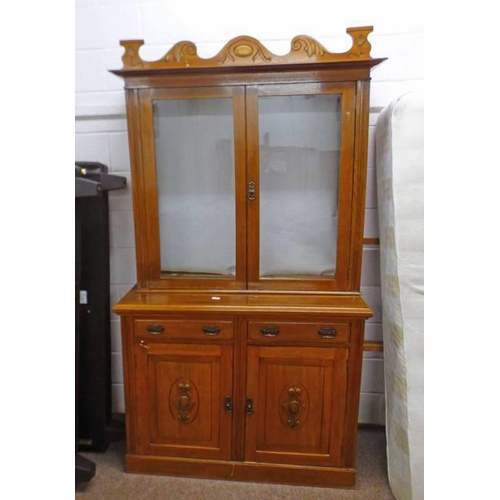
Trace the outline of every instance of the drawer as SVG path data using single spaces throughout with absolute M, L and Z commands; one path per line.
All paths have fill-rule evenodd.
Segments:
M 225 340 L 233 338 L 233 321 L 203 320 L 181 320 L 177 319 L 173 320 L 153 319 L 136 319 L 134 323 L 134 333 L 136 337 L 151 339 L 178 340 L 199 340 L 216 339 Z
M 348 343 L 350 338 L 350 323 L 319 323 L 281 322 L 277 322 L 249 322 L 249 327 L 248 336 L 249 340 L 261 343 L 264 342 L 294 342 L 317 343 Z

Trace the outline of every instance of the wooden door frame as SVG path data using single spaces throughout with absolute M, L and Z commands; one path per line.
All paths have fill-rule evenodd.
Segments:
M 356 87 L 355 82 L 311 82 L 305 83 L 264 84 L 247 87 L 246 93 L 247 113 L 247 182 L 255 183 L 255 199 L 248 202 L 248 235 L 247 239 L 248 289 L 254 290 L 293 291 L 312 291 L 323 292 L 349 289 L 349 272 L 351 253 L 351 211 L 353 199 L 353 162 L 355 146 L 355 107 Z M 322 277 L 290 279 L 260 278 L 260 209 L 259 205 L 260 161 L 258 100 L 260 96 L 301 95 L 325 95 L 327 94 L 342 94 L 342 116 L 340 152 L 338 216 L 336 273 L 334 280 L 330 277 Z
M 245 290 L 247 281 L 246 270 L 246 222 L 247 218 L 245 198 L 246 190 L 246 160 L 245 155 L 246 141 L 245 118 L 245 88 L 240 86 L 201 87 L 192 88 L 156 88 L 139 90 L 138 99 L 141 142 L 141 181 L 137 189 L 143 191 L 136 197 L 143 202 L 140 208 L 144 213 L 136 227 L 136 239 L 145 242 L 138 251 L 142 252 L 141 259 L 141 272 L 143 279 L 138 280 L 144 288 L 189 290 L 194 288 L 216 290 Z M 235 173 L 235 223 L 236 245 L 236 272 L 234 278 L 220 277 L 210 277 L 206 275 L 194 273 L 188 276 L 174 277 L 162 273 L 160 257 L 160 236 L 157 179 L 153 113 L 153 104 L 154 100 L 175 99 L 216 99 L 219 98 L 232 98 L 233 106 Z

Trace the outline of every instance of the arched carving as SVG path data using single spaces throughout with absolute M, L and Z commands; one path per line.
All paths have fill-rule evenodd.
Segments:
M 182 41 L 176 44 L 158 61 L 143 61 L 139 54 L 140 47 L 144 44 L 144 40 L 127 40 L 119 42 L 125 49 L 122 59 L 124 65 L 123 70 L 141 70 L 199 68 L 236 67 L 262 65 L 274 65 L 339 62 L 355 60 L 371 60 L 370 54 L 371 46 L 367 38 L 373 27 L 362 27 L 348 28 L 347 33 L 352 37 L 352 45 L 348 52 L 340 53 L 329 53 L 323 45 L 307 35 L 299 35 L 292 40 L 290 53 L 282 56 L 273 54 L 254 38 L 249 36 L 241 36 L 233 39 L 226 44 L 216 56 L 206 59 L 198 57 L 196 45 L 189 41 Z
M 243 36 L 232 40 L 221 50 L 217 56 L 217 61 L 221 64 L 238 64 L 238 62 L 248 63 L 250 61 L 253 63 L 260 62 L 269 63 L 273 56 L 259 41 L 251 37 Z

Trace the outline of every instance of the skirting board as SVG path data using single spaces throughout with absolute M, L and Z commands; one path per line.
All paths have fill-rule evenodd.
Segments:
M 356 480 L 356 470 L 351 468 L 340 468 L 282 465 L 247 462 L 239 462 L 208 460 L 200 460 L 153 456 L 146 456 L 126 454 L 126 471 L 147 474 L 191 477 L 237 481 L 247 481 L 271 483 L 323 487 L 354 488 Z

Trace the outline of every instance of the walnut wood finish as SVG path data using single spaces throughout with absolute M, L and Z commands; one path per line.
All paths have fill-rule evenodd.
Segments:
M 349 28 L 345 31 L 352 37 L 352 47 L 345 53 L 330 53 L 317 41 L 307 35 L 299 35 L 292 40 L 290 53 L 283 56 L 278 56 L 271 53 L 257 39 L 247 36 L 243 36 L 235 38 L 226 44 L 216 56 L 208 59 L 200 58 L 197 54 L 197 49 L 194 43 L 187 41 L 178 42 L 160 60 L 151 62 L 142 60 L 138 52 L 145 41 L 141 40 L 127 40 L 120 42 L 125 50 L 122 60 L 124 65 L 123 70 L 114 72 L 121 75 L 127 72 L 140 70 L 142 73 L 149 70 L 158 70 L 165 69 L 172 70 L 186 69 L 190 71 L 201 68 L 228 68 L 270 66 L 280 66 L 322 63 L 333 63 L 371 60 L 370 54 L 371 46 L 367 38 L 372 31 L 372 26 Z
M 215 320 L 212 319 L 204 321 L 164 319 L 162 316 L 157 319 L 137 319 L 134 323 L 134 335 L 145 340 L 158 340 L 162 342 L 172 340 L 205 340 L 209 339 L 220 340 L 229 340 L 233 338 L 233 321 Z
M 248 241 L 249 264 L 248 269 L 248 289 L 253 290 L 295 290 L 324 291 L 349 289 L 349 267 L 352 193 L 352 163 L 354 143 L 354 84 L 350 83 L 326 83 L 267 85 L 247 88 L 247 151 L 248 179 L 255 183 L 257 195 L 254 202 L 248 204 L 248 213 L 249 227 L 254 229 L 249 232 Z M 314 276 L 290 277 L 296 279 L 264 278 L 260 277 L 260 237 L 259 233 L 260 221 L 259 193 L 260 169 L 259 152 L 258 97 L 263 96 L 304 95 L 336 94 L 342 97 L 342 118 L 340 154 L 338 217 L 339 221 L 337 236 L 337 256 L 335 277 L 323 276 Z
M 148 243 L 147 232 L 145 232 L 146 224 L 145 212 L 143 209 L 145 189 L 143 175 L 142 150 L 142 139 L 140 123 L 138 91 L 134 90 L 126 90 L 128 134 L 131 168 L 132 182 L 132 193 L 134 220 L 136 251 L 137 287 L 147 288 L 148 265 L 147 256 Z
M 341 317 L 366 319 L 372 316 L 372 312 L 360 295 L 356 294 L 321 295 L 317 294 L 251 293 L 207 293 L 202 291 L 194 292 L 143 291 L 134 288 L 127 294 L 114 306 L 113 311 L 118 314 L 182 313 L 196 311 L 198 315 L 203 312 L 240 314 L 251 313 L 261 313 L 274 315 L 284 313 L 314 314 L 318 317 L 323 314 Z
M 134 351 L 137 365 L 136 374 L 137 395 L 136 393 L 138 442 L 137 449 L 140 454 L 179 456 L 198 458 L 229 459 L 231 455 L 231 414 L 225 411 L 225 397 L 232 397 L 232 346 L 212 345 L 176 345 L 147 342 L 143 340 L 135 340 Z
M 379 352 L 383 352 L 383 342 L 381 341 L 365 341 L 363 345 L 363 351 Z
M 337 309 L 324 307 L 322 313 L 304 308 L 299 312 L 285 312 L 279 307 L 269 307 L 272 299 L 280 303 L 278 295 L 267 298 L 267 308 L 251 311 L 242 307 L 239 313 L 232 309 L 198 312 L 194 303 L 190 311 L 133 311 L 123 317 L 124 360 L 138 360 L 128 364 L 126 372 L 127 403 L 133 401 L 132 407 L 127 406 L 128 453 L 133 454 L 214 458 L 219 453 L 207 444 L 201 450 L 182 447 L 182 455 L 173 442 L 162 442 L 154 423 L 172 420 L 172 412 L 168 413 L 167 392 L 172 390 L 172 380 L 193 379 L 198 398 L 214 398 L 214 384 L 208 386 L 198 382 L 189 370 L 197 372 L 216 348 L 213 361 L 225 366 L 227 394 L 218 393 L 219 411 L 223 410 L 225 396 L 233 395 L 231 459 L 317 465 L 353 467 L 359 394 L 364 320 L 369 311 L 365 306 L 364 315 L 355 319 L 337 305 Z M 305 428 L 306 443 L 316 443 L 317 447 L 297 446 L 297 452 L 291 455 L 280 447 L 269 449 L 265 441 L 255 439 L 247 434 L 252 431 L 258 436 L 275 435 L 277 423 L 267 422 L 272 411 L 265 412 L 267 416 L 262 422 L 262 405 L 278 404 L 286 388 L 295 385 L 306 388 L 309 407 L 322 408 L 312 420 L 316 424 Z M 202 325 L 218 326 L 222 331 L 231 324 L 236 326 L 232 339 L 203 338 L 199 340 L 190 336 L 190 331 L 198 332 Z M 283 336 L 269 339 L 265 337 L 246 340 L 248 333 L 271 325 L 278 327 Z M 171 341 L 156 333 L 146 338 L 147 327 L 159 325 L 172 333 Z M 333 328 L 337 330 L 340 342 L 320 337 L 318 330 L 326 330 L 328 336 Z M 232 368 L 226 353 L 225 363 L 217 361 L 224 352 L 217 349 L 225 349 L 235 353 Z M 247 416 L 245 404 L 248 398 L 254 399 L 254 413 Z M 250 443 L 261 443 L 261 447 L 253 450 L 254 458 L 249 458 Z M 319 426 L 322 430 L 319 444 L 313 433 Z M 261 359 L 265 360 L 266 378 L 263 374 Z M 252 422 L 259 422 L 261 427 L 252 428 Z M 181 369 L 179 357 L 188 368 Z M 337 302 L 351 297 L 335 297 Z M 163 407 L 155 402 L 163 397 Z M 178 293 L 179 298 L 187 299 L 186 294 Z M 264 404 L 259 398 L 267 393 Z M 284 428 L 283 443 L 288 439 Z M 326 438 L 324 431 L 333 428 Z M 201 370 L 201 379 L 208 379 Z M 318 377 L 318 370 L 325 372 Z M 165 291 L 158 296 L 169 295 Z M 272 433 L 266 427 L 273 427 Z
M 310 344 L 315 343 L 327 345 L 348 344 L 350 337 L 350 323 L 315 323 L 281 322 L 277 325 L 271 322 L 256 322 L 250 321 L 248 328 L 248 339 L 249 343 L 260 343 L 287 344 L 293 342 Z
M 356 473 L 353 468 L 337 468 L 310 466 L 298 466 L 282 464 L 267 464 L 232 461 L 205 460 L 174 458 L 162 456 L 146 456 L 127 454 L 126 459 L 126 470 L 130 472 L 150 474 L 161 474 L 175 476 L 220 479 L 236 481 L 262 482 L 295 485 L 306 485 L 320 487 L 328 487 L 351 488 L 355 487 Z
M 348 28 L 353 47 L 343 54 L 332 54 L 310 36 L 293 38 L 289 55 L 274 55 L 251 36 L 232 39 L 217 55 L 209 59 L 200 58 L 192 42 L 178 42 L 160 61 L 146 62 L 139 55 L 142 40 L 124 41 L 123 69 L 113 72 L 125 79 L 133 192 L 138 284 L 113 309 L 121 316 L 127 432 L 126 467 L 128 471 L 304 485 L 354 487 L 356 438 L 365 320 L 373 314 L 359 294 L 363 242 L 363 232 L 367 150 L 370 70 L 384 59 L 371 59 L 368 37 L 372 27 Z M 259 276 L 259 133 L 258 98 L 265 95 L 342 94 L 339 190 L 339 217 L 336 277 L 299 276 L 265 280 Z M 234 277 L 187 274 L 176 276 L 161 271 L 157 179 L 154 130 L 154 101 L 166 99 L 233 99 L 236 236 L 236 273 Z M 250 181 L 254 192 L 249 201 L 247 191 Z M 367 349 L 380 348 L 367 342 Z
M 246 288 L 246 201 L 242 193 L 246 192 L 244 125 L 244 89 L 240 87 L 203 87 L 194 89 L 149 89 L 139 91 L 140 101 L 141 127 L 143 134 L 142 146 L 143 158 L 143 175 L 147 182 L 144 186 L 144 195 L 140 196 L 143 202 L 140 210 L 144 212 L 144 223 L 147 236 L 146 259 L 148 263 L 146 281 L 148 288 L 193 289 L 193 282 L 201 282 L 205 288 L 242 289 Z M 188 99 L 212 99 L 229 98 L 233 99 L 234 114 L 236 198 L 236 227 L 237 231 L 236 248 L 236 274 L 235 278 L 221 277 L 210 277 L 193 273 L 175 277 L 161 271 L 160 258 L 160 238 L 157 179 L 155 152 L 155 137 L 153 121 L 153 102 L 168 99 Z
M 281 463 L 332 466 L 343 466 L 342 452 L 345 409 L 348 348 L 325 349 L 310 347 L 250 347 L 249 351 L 247 396 L 254 399 L 254 412 L 246 420 L 246 460 L 252 462 Z
M 380 245 L 380 239 L 378 238 L 364 238 L 363 241 L 363 245 Z
M 295 83 L 238 87 L 220 85 L 220 81 L 214 80 L 215 87 L 145 89 L 128 91 L 130 133 L 133 182 L 138 284 L 140 288 L 149 289 L 161 288 L 190 290 L 194 289 L 227 290 L 280 290 L 320 292 L 351 290 L 359 291 L 360 271 L 363 241 L 362 232 L 364 213 L 364 203 L 365 191 L 367 134 L 362 132 L 367 123 L 368 109 L 359 96 L 353 82 L 332 83 L 321 80 L 326 76 L 316 71 L 313 77 L 316 83 Z M 259 278 L 259 162 L 258 95 L 298 95 L 339 93 L 342 97 L 342 124 L 339 188 L 339 217 L 336 276 L 295 276 L 291 279 Z M 225 98 L 233 98 L 235 149 L 236 241 L 236 274 L 235 278 L 190 274 L 174 276 L 161 272 L 158 203 L 153 121 L 153 101 L 160 99 L 191 98 Z M 255 183 L 255 201 L 247 201 L 247 186 L 249 182 Z M 260 79 L 266 84 L 274 81 L 266 74 Z M 135 130 L 141 131 L 138 138 Z
M 212 60 L 199 59 L 183 41 L 158 62 L 137 61 L 137 41 L 125 42 L 124 70 L 115 72 L 125 78 L 133 181 L 138 283 L 140 288 L 235 290 L 271 290 L 312 291 L 359 290 L 360 265 L 366 174 L 367 123 L 368 118 L 367 95 L 370 68 L 383 60 L 370 58 L 367 37 L 371 31 L 370 27 L 347 29 L 353 38 L 352 50 L 342 54 L 329 54 L 316 42 L 304 36 L 294 38 L 291 52 L 286 56 L 273 56 L 270 61 L 257 64 L 258 54 L 263 53 L 257 41 L 250 43 L 244 36 L 233 40 Z M 338 247 L 335 278 L 299 276 L 282 279 L 259 278 L 259 235 L 258 184 L 259 168 L 258 95 L 299 95 L 340 93 L 342 97 L 342 109 Z M 236 275 L 234 279 L 196 274 L 173 276 L 160 271 L 159 219 L 153 122 L 153 101 L 161 99 L 225 98 L 233 98 L 235 151 L 236 239 Z M 256 201 L 247 203 L 246 190 L 249 182 L 255 182 Z M 247 55 L 243 48 L 248 45 L 254 48 Z
M 369 95 L 369 82 L 365 81 L 357 81 L 356 104 L 356 134 L 357 138 L 355 146 L 354 157 L 354 173 L 353 188 L 358 197 L 352 208 L 352 224 L 351 235 L 352 255 L 351 253 L 350 283 L 351 289 L 359 290 L 361 283 L 361 273 L 363 248 L 362 248 L 364 225 L 366 190 L 368 135 Z

